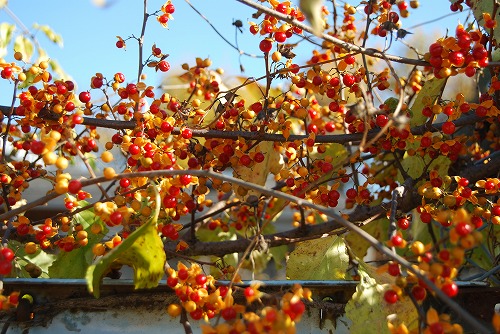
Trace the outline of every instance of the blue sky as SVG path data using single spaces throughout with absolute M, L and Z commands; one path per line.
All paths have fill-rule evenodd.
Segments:
M 64 0 L 50 0 L 35 4 L 19 0 L 10 0 L 8 6 L 29 29 L 34 22 L 48 25 L 65 40 L 62 48 L 52 44 L 39 32 L 37 37 L 50 56 L 58 61 L 64 70 L 73 77 L 81 90 L 88 89 L 91 77 L 98 71 L 110 77 L 116 72 L 124 72 L 128 81 L 133 81 L 137 72 L 137 48 L 132 41 L 127 42 L 127 51 L 115 48 L 116 36 L 126 37 L 140 34 L 143 1 L 107 0 L 110 5 L 105 8 L 96 7 L 91 0 L 70 1 Z M 154 43 L 170 56 L 167 60 L 172 64 L 172 71 L 180 70 L 180 65 L 185 62 L 193 64 L 195 57 L 211 57 L 214 67 L 223 67 L 228 74 L 240 75 L 238 53 L 226 44 L 194 10 L 183 0 L 173 0 L 176 10 L 173 21 L 169 21 L 169 29 L 162 28 L 152 17 L 147 28 L 145 45 L 147 49 Z M 232 23 L 235 18 L 244 22 L 244 33 L 239 35 L 239 46 L 246 52 L 259 54 L 258 45 L 260 38 L 249 33 L 247 22 L 254 10 L 233 0 L 191 0 L 192 4 L 210 20 L 228 40 L 234 42 L 235 29 Z M 432 1 L 422 0 L 419 10 L 412 11 L 409 19 L 405 21 L 405 28 L 449 13 L 449 2 L 445 0 Z M 430 36 L 442 28 L 441 35 L 446 33 L 443 27 L 447 26 L 453 29 L 460 16 L 451 16 L 440 22 L 414 31 L 413 37 Z M 246 70 L 246 75 L 257 76 L 264 74 L 263 60 L 241 57 Z M 10 102 L 11 91 L 4 80 L 0 80 L 0 103 L 5 104 Z M 161 76 L 155 77 L 154 70 L 147 70 L 149 84 L 160 84 Z M 148 2 L 149 13 L 159 9 L 164 1 L 149 1 Z M 12 19 L 5 11 L 0 11 L 0 22 L 12 22 Z M 307 53 L 302 59 L 311 56 Z M 7 56 L 6 61 L 13 60 Z

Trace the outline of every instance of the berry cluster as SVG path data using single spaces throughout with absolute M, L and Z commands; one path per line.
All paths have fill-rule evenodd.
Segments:
M 440 39 L 429 46 L 429 50 L 424 57 L 431 64 L 431 69 L 437 78 L 444 78 L 455 75 L 462 72 L 469 77 L 474 76 L 478 68 L 485 68 L 488 64 L 488 53 L 484 45 L 485 39 L 480 31 L 467 31 L 462 25 L 458 25 L 455 32 L 455 37 L 449 37 Z

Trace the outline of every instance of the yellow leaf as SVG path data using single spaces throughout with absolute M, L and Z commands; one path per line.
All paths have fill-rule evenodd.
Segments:
M 301 280 L 333 280 L 346 279 L 349 262 L 349 258 L 344 240 L 340 237 L 335 235 L 322 238 L 301 242 L 290 255 L 286 267 L 286 275 L 288 279 Z

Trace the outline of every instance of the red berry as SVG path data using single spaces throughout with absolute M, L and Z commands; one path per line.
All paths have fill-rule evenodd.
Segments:
M 168 3 L 164 8 L 164 11 L 169 14 L 173 14 L 175 12 L 175 8 L 173 4 L 172 3 Z
M 398 227 L 404 230 L 408 229 L 410 225 L 410 220 L 405 217 L 406 218 L 401 218 L 397 221 Z
M 124 178 L 120 180 L 120 185 L 122 188 L 126 188 L 130 186 L 130 179 L 126 178 Z
M 300 300 L 298 300 L 298 301 L 294 303 L 290 303 L 290 307 L 291 311 L 298 315 L 302 314 L 305 310 L 305 306 L 303 302 Z
M 123 220 L 123 215 L 118 211 L 114 211 L 111 215 L 110 213 L 109 219 L 112 224 L 116 226 L 121 224 Z
M 254 156 L 254 161 L 258 163 L 263 162 L 265 158 L 265 155 L 261 152 L 257 152 Z
M 166 72 L 170 69 L 170 65 L 169 62 L 168 62 L 164 60 L 163 60 L 158 63 L 158 70 L 159 68 L 161 72 Z
M 254 296 L 255 294 L 255 290 L 251 287 L 247 287 L 246 289 L 245 287 L 244 293 L 245 297 L 249 298 L 250 297 Z
M 189 276 L 189 274 L 187 270 L 185 269 L 180 269 L 177 274 L 178 278 L 182 280 L 186 280 Z
M 13 266 L 11 261 L 7 261 L 3 260 L 4 261 L 0 261 L 0 275 L 6 275 L 10 274 L 11 271 Z
M 8 261 L 12 261 L 14 259 L 15 255 L 13 250 L 7 247 L 5 247 L 1 249 L 1 253 L 4 259 Z
M 469 180 L 466 178 L 461 178 L 458 183 L 460 186 L 465 187 L 469 185 Z
M 33 141 L 32 143 L 31 141 L 30 149 L 34 154 L 38 155 L 42 154 L 43 151 L 45 147 L 45 145 L 43 142 L 39 141 Z
M 387 290 L 384 294 L 384 299 L 387 303 L 392 304 L 396 303 L 398 301 L 398 297 L 397 293 L 393 290 Z
M 447 296 L 452 297 L 456 296 L 458 293 L 458 287 L 455 282 L 451 282 L 449 283 L 445 283 L 441 288 L 441 289 Z
M 399 264 L 395 263 L 390 263 L 388 266 L 388 273 L 392 276 L 397 276 L 401 273 L 400 269 Z
M 391 238 L 391 240 L 392 244 L 397 247 L 403 244 L 403 239 L 401 235 L 397 234 L 395 235 Z
M 472 227 L 466 222 L 459 222 L 455 227 L 456 232 L 461 236 L 465 236 L 472 232 Z
M 285 42 L 287 38 L 286 33 L 282 32 L 277 32 L 274 34 L 274 38 L 278 43 L 282 43 Z M 261 50 L 264 52 L 267 52 L 265 51 Z
M 352 188 L 351 188 L 346 191 L 346 196 L 350 199 L 354 199 L 355 197 L 356 199 L 357 193 L 356 189 Z
M 207 282 L 207 278 L 206 275 L 202 274 L 198 274 L 195 278 L 196 283 L 199 285 L 203 285 Z
M 272 40 L 268 39 L 265 39 L 261 41 L 259 45 L 260 50 L 265 53 L 269 53 L 271 51 L 273 43 Z
M 456 128 L 455 124 L 452 122 L 448 121 L 443 123 L 442 128 L 443 133 L 450 135 L 454 133 Z
M 417 301 L 421 301 L 425 299 L 426 295 L 426 289 L 419 285 L 414 285 L 411 291 L 411 292 L 414 297 Z
M 444 334 L 444 330 L 443 326 L 440 322 L 436 322 L 434 323 L 429 325 L 429 330 L 431 334 Z M 456 4 L 453 4 L 450 6 L 454 5 Z
M 89 92 L 85 91 L 79 94 L 79 99 L 82 103 L 86 103 L 90 102 L 91 98 L 91 94 Z
M 190 184 L 192 180 L 192 176 L 190 175 L 181 175 L 179 178 L 182 185 L 186 186 Z
M 235 309 L 232 307 L 227 307 L 221 311 L 221 314 L 224 319 L 224 320 L 229 321 L 237 317 L 235 316 L 237 315 Z
M 432 215 L 430 213 L 426 212 L 422 212 L 420 215 L 420 218 L 423 223 L 430 223 L 432 219 Z
M 342 81 L 346 86 L 351 87 L 356 81 L 355 77 L 351 74 L 348 73 L 343 75 Z
M 73 194 L 77 194 L 82 188 L 82 185 L 80 181 L 78 180 L 71 180 L 68 184 L 68 191 Z
M 192 138 L 192 130 L 188 128 L 184 128 L 181 133 L 181 135 L 184 139 L 188 139 Z
M 21 236 L 28 234 L 30 229 L 28 224 L 26 224 L 22 223 L 17 226 L 17 234 Z
M 494 182 L 490 181 L 487 181 L 484 186 L 485 190 L 491 191 L 492 190 L 496 187 L 495 186 Z
M 174 288 L 178 283 L 178 278 L 176 277 L 170 277 L 170 275 L 167 279 L 167 284 L 169 287 Z
M 382 127 L 383 127 L 387 124 L 389 119 L 388 118 L 386 115 L 381 114 L 376 116 L 376 122 L 377 126 Z
M 240 157 L 239 162 L 244 166 L 248 166 L 250 165 L 252 161 L 249 155 L 245 154 Z
M 137 145 L 135 144 L 133 144 L 129 146 L 128 150 L 130 154 L 135 155 L 139 154 L 141 152 L 141 148 Z
M 491 213 L 496 216 L 500 216 L 500 205 L 495 205 L 497 206 L 493 206 L 491 209 Z
M 164 14 L 158 17 L 158 21 L 162 24 L 166 24 L 168 22 L 169 18 L 170 17 L 166 14 Z

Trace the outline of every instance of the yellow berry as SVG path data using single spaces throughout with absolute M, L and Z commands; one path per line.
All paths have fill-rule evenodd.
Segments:
M 88 235 L 87 231 L 83 230 L 82 230 L 78 231 L 78 232 L 76 236 L 76 238 L 80 240 L 85 239 L 89 236 Z
M 425 247 L 423 243 L 419 241 L 416 241 L 412 243 L 411 247 L 411 251 L 416 255 L 420 255 L 424 253 L 425 249 Z
M 275 53 L 274 51 L 271 57 L 274 62 L 279 62 L 281 59 L 282 55 L 279 51 L 275 51 Z
M 52 165 L 56 163 L 58 156 L 53 152 L 47 152 L 47 153 L 43 155 L 43 160 L 46 165 Z
M 167 309 L 167 313 L 172 317 L 176 317 L 180 315 L 182 311 L 182 307 L 180 305 L 176 304 L 170 304 Z
M 68 160 L 65 157 L 59 156 L 56 161 L 55 164 L 58 169 L 63 170 L 67 168 L 69 164 Z
M 92 251 L 95 256 L 99 256 L 103 255 L 105 251 L 105 247 L 104 245 L 99 243 L 93 246 Z
M 184 308 L 185 308 L 187 312 L 192 312 L 196 310 L 197 306 L 195 302 L 190 300 L 185 303 L 184 304 Z
M 36 253 L 37 249 L 37 245 L 33 242 L 29 242 L 25 244 L 25 252 L 28 254 L 32 254 Z
M 44 70 L 47 69 L 49 65 L 47 61 L 43 61 L 39 63 L 39 67 Z
M 108 163 L 112 161 L 113 161 L 114 158 L 112 153 L 109 151 L 105 151 L 101 154 L 101 158 L 103 162 Z
M 103 174 L 106 179 L 111 179 L 115 177 L 116 175 L 116 171 L 111 167 L 107 167 L 103 169 Z

